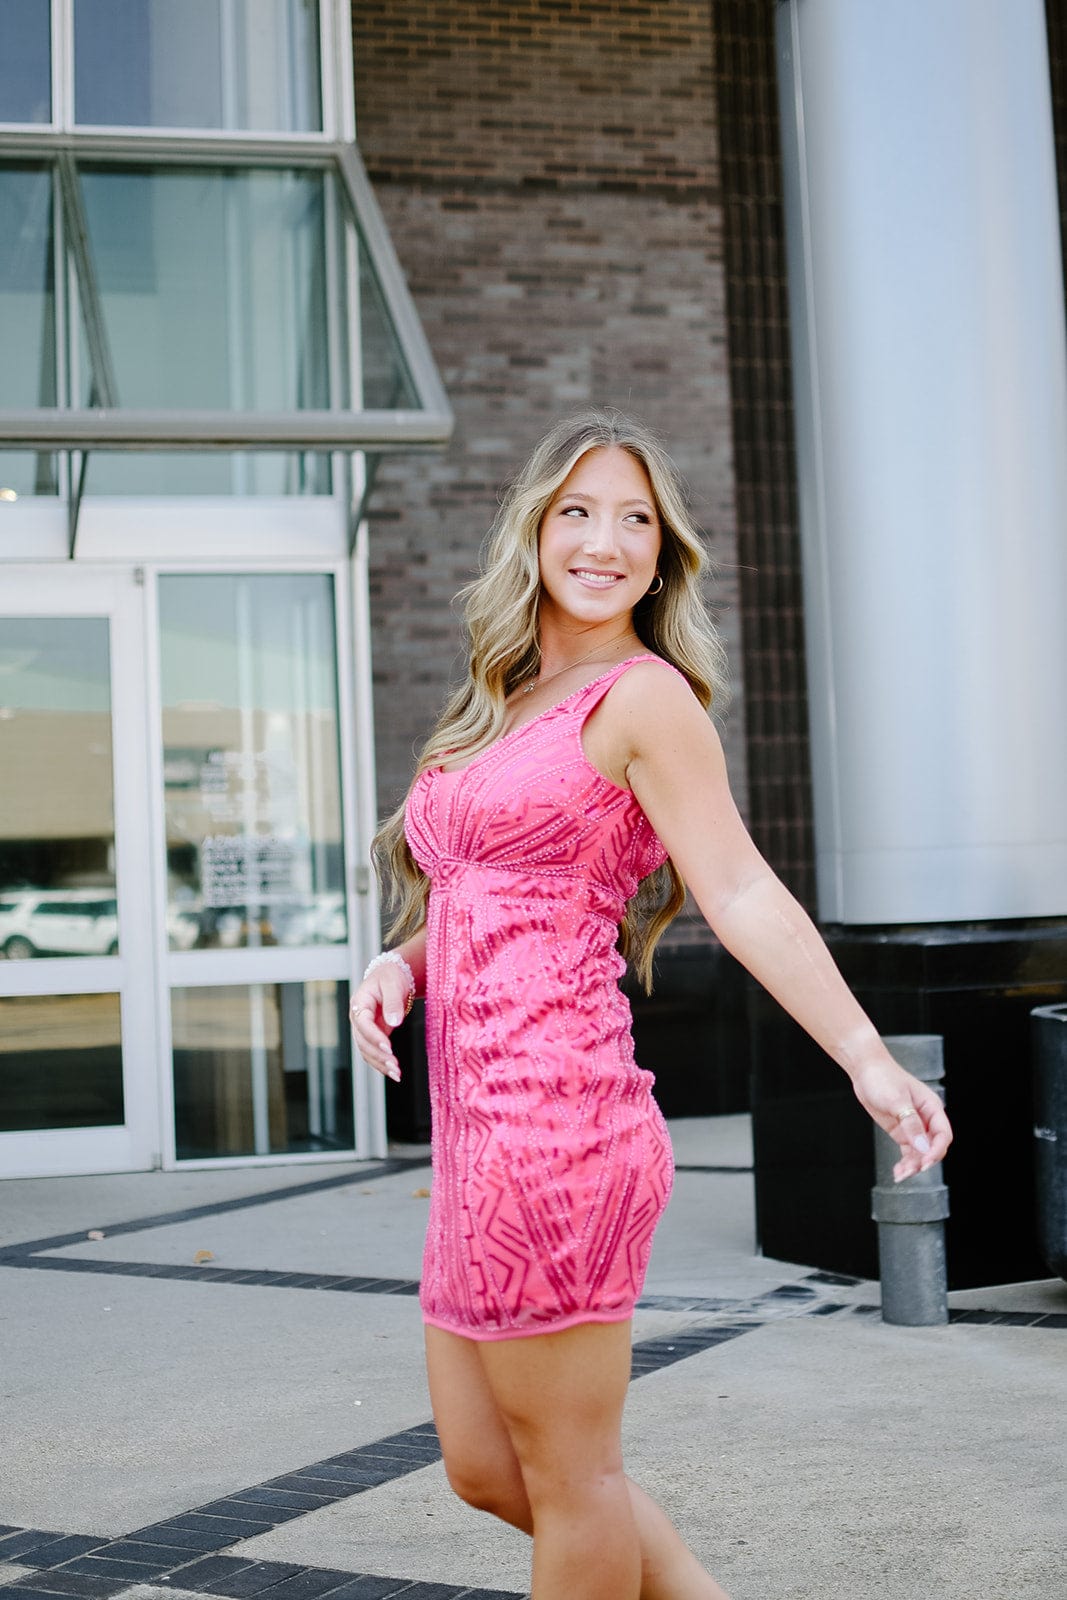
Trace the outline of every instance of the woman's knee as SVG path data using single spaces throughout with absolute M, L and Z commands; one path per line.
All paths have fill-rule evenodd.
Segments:
M 528 1500 L 522 1478 L 515 1462 L 495 1459 L 488 1455 L 482 1456 L 446 1451 L 444 1461 L 447 1479 L 453 1492 L 468 1505 L 528 1532 L 532 1526 Z

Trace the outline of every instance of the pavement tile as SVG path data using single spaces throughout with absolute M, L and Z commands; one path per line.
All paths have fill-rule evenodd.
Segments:
M 124 1580 L 86 1575 L 58 1569 L 48 1569 L 33 1573 L 28 1580 L 34 1588 L 52 1596 L 64 1596 L 91 1597 L 95 1600 L 104 1600 L 126 1586 Z
M 110 1559 L 135 1562 L 145 1566 L 169 1571 L 178 1561 L 189 1559 L 193 1552 L 185 1551 L 150 1541 L 128 1538 L 112 1542 L 97 1552 L 101 1556 Z
M 245 1523 L 252 1521 L 273 1525 L 286 1517 L 278 1515 L 279 1508 L 265 1503 L 254 1503 L 244 1502 L 237 1495 L 224 1497 L 198 1506 L 189 1514 L 199 1516 L 218 1518 L 230 1521 Z
M 382 1482 L 383 1467 L 370 1462 L 339 1463 L 327 1462 L 308 1469 L 309 1476 L 320 1482 L 327 1483 L 362 1485 Z
M 174 1585 L 190 1590 L 212 1590 L 217 1580 L 232 1578 L 256 1564 L 246 1559 L 220 1555 L 208 1555 L 183 1566 L 174 1573 Z
M 469 1597 L 471 1591 L 452 1585 L 418 1582 L 401 1591 L 398 1600 L 460 1600 L 460 1597 Z
M 233 1503 L 245 1503 L 252 1506 L 262 1505 L 273 1509 L 278 1508 L 293 1508 L 302 1511 L 309 1511 L 317 1509 L 330 1502 L 329 1497 L 314 1494 L 271 1488 L 264 1486 L 258 1486 L 238 1491 L 232 1498 Z
M 87 1576 L 122 1579 L 130 1582 L 141 1581 L 164 1572 L 173 1563 L 164 1559 L 157 1564 L 150 1565 L 140 1562 L 102 1556 L 89 1555 L 80 1557 L 66 1564 L 62 1570 Z
M 55 1600 L 54 1592 L 36 1587 L 32 1587 L 25 1583 L 14 1583 L 3 1587 L 4 1600 Z M 113 1595 L 123 1585 L 117 1584 L 110 1590 Z
M 41 1551 L 50 1544 L 57 1542 L 64 1537 L 60 1532 L 27 1529 L 13 1531 L 0 1537 L 0 1561 L 9 1561 L 16 1557 L 24 1558 L 35 1552 Z
M 330 1593 L 329 1600 L 391 1600 L 394 1595 L 400 1600 L 410 1592 L 411 1587 L 410 1580 L 365 1575 L 352 1578 L 351 1582 Z
M 323 1503 L 345 1498 L 350 1494 L 357 1491 L 357 1487 L 336 1479 L 328 1480 L 316 1477 L 309 1471 L 289 1474 L 272 1479 L 259 1487 L 284 1490 L 315 1495 Z
M 271 1588 L 271 1600 L 314 1600 L 349 1582 L 353 1574 L 335 1569 L 317 1569 L 311 1568 L 298 1573 Z
M 208 1552 L 219 1548 L 219 1542 L 214 1534 L 204 1531 L 196 1531 L 167 1521 L 150 1525 L 134 1531 L 129 1537 L 143 1543 L 156 1544 L 181 1551 L 189 1551 L 189 1560 L 196 1551 Z
M 242 1570 L 232 1572 L 230 1576 L 218 1579 L 213 1583 L 209 1592 L 215 1595 L 229 1597 L 229 1600 L 247 1600 L 306 1570 L 299 1564 L 266 1561 L 262 1562 L 242 1563 Z M 175 1582 L 179 1582 L 184 1576 L 184 1570 L 175 1574 Z
M 204 1516 L 198 1511 L 191 1511 L 171 1520 L 171 1526 L 176 1529 L 218 1535 L 221 1542 L 234 1542 L 240 1539 L 253 1537 L 272 1530 L 274 1523 L 267 1517 L 256 1517 L 236 1518 L 217 1516 Z
M 106 1537 L 79 1535 L 71 1535 L 53 1540 L 40 1549 L 24 1557 L 36 1567 L 41 1568 L 58 1566 L 75 1557 L 80 1556 L 109 1543 Z

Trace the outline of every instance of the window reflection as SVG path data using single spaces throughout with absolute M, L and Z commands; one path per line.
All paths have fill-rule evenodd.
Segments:
M 0 954 L 12 960 L 40 955 L 106 955 L 118 951 L 119 931 L 115 894 L 113 794 L 108 622 L 105 618 L 0 617 Z
M 120 1011 L 118 994 L 0 997 L 0 1132 L 122 1125 L 124 1119 Z
M 317 4 L 310 0 L 122 0 L 74 0 L 76 121 L 82 125 L 255 130 L 286 132 L 318 131 L 322 127 Z
M 0 167 L 0 407 L 18 410 L 57 405 L 53 180 L 49 172 L 39 166 Z M 0 487 L 19 495 L 57 493 L 55 454 L 5 450 L 0 457 Z M 4 33 L 0 16 L 0 38 Z
M 50 9 L 49 0 L 0 0 L 0 123 L 45 124 L 51 122 L 51 88 Z
M 346 940 L 336 669 L 332 582 L 328 574 L 252 575 L 166 575 L 160 582 L 165 803 L 167 830 L 170 924 L 171 948 L 335 944 Z
M 331 403 L 328 354 L 325 177 L 315 170 L 84 167 L 79 168 L 97 308 L 113 368 L 117 403 L 124 408 L 267 410 L 328 409 Z M 166 453 L 93 456 L 87 489 L 94 494 L 329 493 L 329 456 L 322 454 L 239 455 L 207 452 L 191 455 Z M 78 361 L 83 378 L 82 404 L 89 403 L 93 368 L 84 332 Z
M 172 1007 L 176 1148 L 179 1159 L 351 1149 L 354 1142 L 350 1041 L 347 1021 L 348 985 L 329 981 L 173 990 Z

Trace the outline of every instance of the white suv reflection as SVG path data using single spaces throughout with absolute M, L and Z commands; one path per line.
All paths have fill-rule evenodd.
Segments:
M 40 955 L 72 955 L 89 956 L 116 955 L 119 950 L 119 923 L 115 895 L 98 889 L 69 889 L 65 890 L 20 890 L 0 894 L 0 954 L 8 959 L 27 959 Z M 167 917 L 171 948 L 188 949 L 195 943 L 200 929 L 195 919 L 182 914 Z

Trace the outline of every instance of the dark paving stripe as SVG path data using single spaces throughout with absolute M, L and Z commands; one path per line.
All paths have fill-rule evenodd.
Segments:
M 641 1298 L 636 1305 L 638 1310 L 656 1310 L 713 1314 L 732 1309 L 748 1303 L 734 1299 L 719 1299 L 670 1295 L 648 1295 Z
M 1056 1313 L 949 1308 L 949 1322 L 954 1325 L 968 1325 L 1034 1327 L 1062 1330 L 1067 1328 L 1067 1314 Z M 881 1305 L 864 1303 L 851 1306 L 852 1314 L 868 1317 L 881 1317 Z
M 706 1328 L 688 1330 L 680 1334 L 667 1334 L 635 1344 L 632 1351 L 632 1380 L 665 1368 L 720 1344 L 726 1343 L 763 1325 L 758 1319 Z
M 752 1174 L 755 1169 L 751 1166 L 729 1165 L 676 1164 L 673 1170 L 677 1173 L 689 1173 L 721 1175 Z
M 279 1202 L 430 1166 L 429 1156 L 387 1159 L 360 1166 L 358 1170 L 302 1184 L 287 1186 L 121 1223 L 103 1224 L 100 1229 L 109 1237 L 120 1236 Z M 0 1264 L 11 1264 L 7 1258 L 85 1243 L 87 1229 L 75 1232 L 7 1245 L 0 1249 Z
M 416 1296 L 418 1292 L 418 1281 L 341 1275 L 216 1267 L 210 1264 L 192 1265 L 123 1261 L 110 1259 L 35 1255 L 22 1255 L 6 1258 L 0 1253 L 0 1265 L 24 1269 L 231 1284 L 243 1286 L 300 1289 L 380 1295 Z

